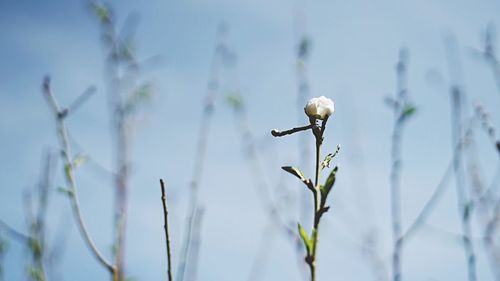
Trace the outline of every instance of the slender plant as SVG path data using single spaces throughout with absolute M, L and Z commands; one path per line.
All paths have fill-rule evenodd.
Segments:
M 333 101 L 323 96 L 311 99 L 306 105 L 304 109 L 306 114 L 309 118 L 309 125 L 294 128 L 284 131 L 272 130 L 271 134 L 275 137 L 281 137 L 303 131 L 311 131 L 315 139 L 316 157 L 314 182 L 303 174 L 301 170 L 296 167 L 288 166 L 281 167 L 283 169 L 301 180 L 304 185 L 312 192 L 314 203 L 312 230 L 310 234 L 298 223 L 298 232 L 304 244 L 306 251 L 305 261 L 310 270 L 310 281 L 316 281 L 316 268 L 317 252 L 319 237 L 319 228 L 322 215 L 328 211 L 330 207 L 326 205 L 328 195 L 332 189 L 336 179 L 336 174 L 338 170 L 337 166 L 331 170 L 331 171 L 324 185 L 320 183 L 320 174 L 322 170 L 329 167 L 331 161 L 337 154 L 339 149 L 334 153 L 329 153 L 322 161 L 321 154 L 321 149 L 324 139 L 324 135 L 327 122 L 330 116 L 334 111 L 334 105 Z

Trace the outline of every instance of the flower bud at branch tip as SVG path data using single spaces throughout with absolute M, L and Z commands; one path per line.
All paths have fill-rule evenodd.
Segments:
M 333 114 L 334 110 L 334 102 L 330 99 L 325 97 L 325 96 L 321 96 L 316 98 L 312 98 L 306 105 L 304 109 L 305 113 L 310 117 L 318 119 L 323 120 Z

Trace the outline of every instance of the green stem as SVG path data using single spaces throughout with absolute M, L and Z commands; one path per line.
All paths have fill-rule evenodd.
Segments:
M 314 200 L 314 222 L 312 234 L 313 243 L 312 248 L 311 254 L 308 263 L 310 268 L 311 274 L 311 281 L 316 281 L 316 257 L 318 240 L 319 224 L 321 214 L 320 210 L 321 206 L 321 195 L 319 182 L 320 166 L 321 144 L 321 140 L 322 136 L 315 134 L 316 138 L 316 154 L 315 177 Z

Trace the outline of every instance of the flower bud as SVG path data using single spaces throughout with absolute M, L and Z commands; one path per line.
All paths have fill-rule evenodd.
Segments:
M 330 99 L 325 97 L 325 96 L 321 96 L 317 98 L 312 98 L 306 105 L 304 109 L 306 114 L 310 117 L 316 118 L 322 120 L 326 119 L 325 118 L 330 116 L 334 111 L 334 102 Z

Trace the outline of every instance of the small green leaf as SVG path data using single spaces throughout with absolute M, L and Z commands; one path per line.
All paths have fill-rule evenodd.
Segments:
M 307 253 L 310 254 L 312 249 L 312 242 L 309 238 L 307 233 L 300 224 L 299 222 L 298 224 L 298 228 L 299 234 L 307 250 Z M 314 231 L 313 232 L 314 234 Z
M 73 194 L 73 191 L 67 188 L 63 187 L 59 187 L 58 186 L 57 191 L 65 195 L 69 196 L 73 196 L 74 192 Z
M 298 169 L 298 168 L 290 166 L 285 166 L 281 168 L 286 171 L 300 179 L 302 182 L 306 183 L 307 180 L 304 175 L 303 172 Z
M 29 242 L 29 246 L 32 252 L 35 256 L 40 256 L 42 253 L 42 245 L 40 240 L 36 239 L 30 239 Z
M 231 107 L 235 110 L 241 110 L 243 107 L 243 100 L 239 92 L 229 92 L 226 96 L 226 100 L 230 107 Z
M 326 202 L 326 197 L 327 197 L 335 182 L 336 178 L 336 174 L 338 170 L 338 166 L 336 166 L 330 173 L 324 185 L 321 186 L 321 190 L 322 200 L 324 202 Z
M 106 23 L 110 22 L 111 20 L 111 14 L 108 8 L 104 5 L 100 3 L 97 2 L 93 2 L 95 3 L 92 3 L 92 7 L 94 11 L 94 12 L 101 22 Z
M 407 105 L 403 110 L 401 114 L 402 119 L 403 118 L 407 118 L 410 117 L 416 113 L 417 109 L 414 105 Z
M 68 181 L 72 178 L 72 168 L 71 164 L 67 163 L 69 164 L 65 164 L 64 168 L 66 179 L 67 177 Z
M 73 161 L 73 167 L 76 168 L 80 167 L 82 165 L 87 161 L 87 157 L 86 156 L 82 154 L 78 154 Z
M 154 88 L 152 84 L 148 82 L 146 82 L 136 87 L 132 92 L 127 98 L 125 102 L 123 107 L 123 111 L 128 114 L 135 112 L 140 106 L 145 104 L 151 100 L 154 94 Z

